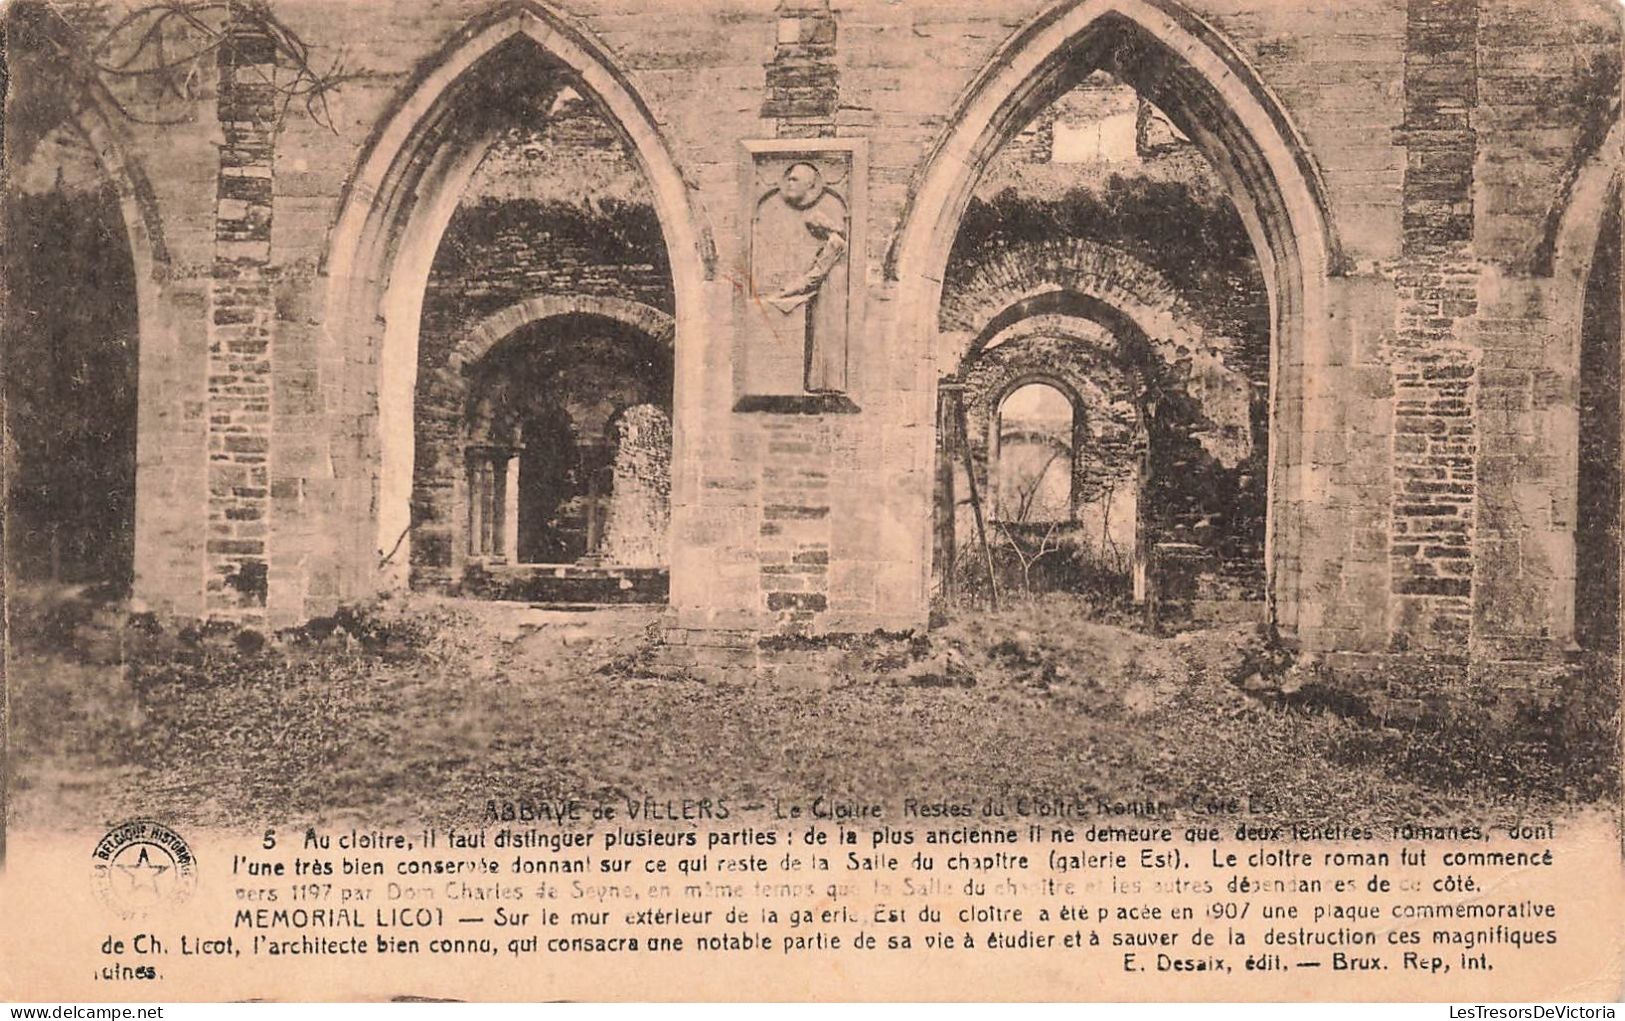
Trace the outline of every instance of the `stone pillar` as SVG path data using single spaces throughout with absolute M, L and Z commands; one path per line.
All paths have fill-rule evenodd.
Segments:
M 487 463 L 479 451 L 470 451 L 467 458 L 468 532 L 468 557 L 473 558 L 485 557 L 487 550 L 485 542 L 485 508 L 489 501 L 485 471 Z
M 1143 508 L 1139 505 L 1138 494 L 1149 494 L 1151 478 L 1151 452 L 1149 435 L 1143 414 L 1138 424 L 1141 431 L 1137 438 L 1140 448 L 1135 473 L 1135 481 L 1138 491 L 1137 497 L 1132 585 L 1132 597 L 1135 604 L 1143 606 L 1149 598 L 1150 551 L 1147 518 Z
M 836 433 L 845 426 L 843 415 L 790 414 L 754 416 L 763 432 L 767 455 L 761 465 L 759 486 L 762 502 L 757 548 L 760 584 L 768 620 L 785 633 L 805 633 L 818 630 L 818 618 L 829 609 L 829 567 L 833 542 L 832 503 L 829 480 L 835 461 Z
M 1422 649 L 1465 657 L 1470 642 L 1477 468 L 1477 350 L 1461 335 L 1472 326 L 1478 307 L 1478 267 L 1472 252 L 1474 229 L 1473 178 L 1477 149 L 1472 117 L 1477 100 L 1478 0 L 1407 0 L 1404 122 L 1395 134 L 1407 156 L 1402 188 L 1402 246 L 1396 277 L 1398 302 L 1393 364 L 1394 424 L 1390 561 L 1390 644 L 1398 651 Z
M 499 474 L 502 496 L 500 507 L 501 523 L 498 552 L 513 563 L 518 563 L 519 473 L 520 447 L 509 451 Z
M 465 452 L 467 504 L 467 557 L 475 559 L 505 559 L 518 562 L 519 457 L 522 447 L 470 446 Z
M 219 85 L 217 115 L 221 130 L 214 230 L 215 240 L 207 371 L 208 401 L 209 514 L 204 608 L 209 616 L 263 623 L 268 594 L 269 457 L 273 381 L 271 341 L 273 309 L 270 262 L 274 138 L 276 51 L 272 40 L 245 19 L 237 3 L 228 6 L 224 40 L 218 51 Z
M 958 423 L 965 383 L 957 377 L 944 377 L 938 385 L 937 430 L 938 443 L 934 503 L 935 510 L 934 571 L 940 585 L 939 598 L 944 605 L 952 604 L 956 594 L 957 518 L 955 476 L 960 443 L 964 441 L 958 434 Z
M 628 408 L 615 423 L 616 447 L 612 467 L 609 508 L 602 551 L 605 561 L 630 566 L 665 566 L 669 564 L 670 478 L 672 439 L 670 421 L 663 409 L 647 404 Z
M 797 396 L 784 400 L 769 397 L 760 407 L 737 406 L 751 414 L 735 417 L 736 440 L 756 450 L 755 479 L 746 484 L 759 495 L 755 548 L 758 600 L 753 617 L 767 627 L 793 633 L 808 633 L 824 629 L 829 613 L 859 612 L 861 600 L 831 606 L 830 572 L 837 542 L 851 543 L 849 534 L 837 536 L 830 485 L 839 463 L 850 458 L 851 402 L 826 394 Z M 774 53 L 766 68 L 763 119 L 773 121 L 776 139 L 834 138 L 840 111 L 836 16 L 828 0 L 778 0 Z M 858 161 L 852 157 L 847 194 L 850 234 L 847 261 L 853 286 L 849 300 L 862 302 L 866 248 L 862 235 L 867 211 L 850 189 L 864 185 Z M 834 146 L 809 145 L 804 154 L 853 152 L 844 143 Z M 748 181 L 755 172 L 755 154 L 794 150 L 748 147 Z M 862 335 L 861 305 L 849 306 L 852 335 Z

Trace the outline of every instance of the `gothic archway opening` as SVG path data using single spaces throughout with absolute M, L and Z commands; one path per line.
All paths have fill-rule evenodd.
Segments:
M 1575 522 L 1575 641 L 1588 656 L 1617 661 L 1621 636 L 1621 294 L 1621 202 L 1617 184 L 1603 212 L 1583 299 L 1579 369 L 1578 464 L 1578 498 Z
M 667 590 L 665 520 L 669 513 L 675 292 L 664 232 L 649 181 L 625 134 L 572 70 L 538 57 L 538 45 L 522 34 L 500 44 L 465 73 L 455 97 L 471 118 L 456 125 L 465 177 L 453 203 L 443 199 L 444 230 L 435 237 L 417 321 L 409 559 L 414 587 L 569 603 L 663 599 Z M 659 489 L 658 511 L 630 512 L 632 494 Z M 629 476 L 631 447 L 641 449 L 643 479 Z
M 94 588 L 121 596 L 133 581 L 135 550 L 137 399 L 139 336 L 137 278 L 119 193 L 81 131 L 67 123 L 32 141 L 28 157 L 8 174 L 4 224 L 6 472 L 9 482 L 6 528 L 13 578 Z
M 1086 604 L 1115 613 L 1147 612 L 1161 628 L 1265 616 L 1273 300 L 1262 259 L 1225 180 L 1202 150 L 1158 103 L 1148 82 L 1120 64 L 1077 74 L 991 157 L 971 195 L 948 257 L 938 313 L 938 362 L 946 403 L 963 408 L 941 413 L 939 464 L 969 464 L 971 471 L 939 469 L 937 595 L 949 601 L 977 600 L 976 563 L 992 588 L 1013 592 L 1068 591 L 1092 596 Z M 1002 436 L 954 426 L 953 417 L 974 420 L 987 378 L 1039 374 L 1064 380 L 1079 402 L 1066 527 L 1010 530 L 997 523 L 1004 496 L 1001 477 L 967 478 L 986 459 L 1002 467 Z M 980 483 L 991 510 L 981 532 L 963 527 L 963 506 Z M 953 547 L 959 575 L 949 579 L 943 546 Z
M 455 439 L 462 407 L 452 386 L 436 400 L 423 400 L 471 361 L 456 350 L 491 308 L 626 294 L 664 314 L 677 371 L 672 418 L 673 449 L 684 450 L 684 421 L 698 398 L 701 362 L 688 351 L 701 342 L 704 288 L 714 256 L 684 176 L 648 107 L 603 45 L 545 4 L 506 0 L 463 26 L 440 52 L 420 64 L 383 119 L 347 184 L 323 269 L 328 282 L 321 335 L 328 412 L 359 442 L 335 445 L 330 452 L 339 509 L 330 560 L 313 559 L 302 569 L 342 600 L 408 585 L 449 589 L 457 576 L 458 520 L 466 520 L 449 487 L 425 502 L 418 459 L 443 456 L 458 467 L 431 464 L 431 478 L 462 477 L 462 456 Z M 297 570 L 272 577 L 272 587 L 301 584 Z M 675 513 L 683 514 L 680 471 Z

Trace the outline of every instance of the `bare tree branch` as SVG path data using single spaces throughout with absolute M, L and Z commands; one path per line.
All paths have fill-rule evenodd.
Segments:
M 79 3 L 62 0 L 43 0 L 38 4 L 55 24 L 55 30 L 38 33 L 52 60 L 106 87 L 107 97 L 118 116 L 140 124 L 169 125 L 187 122 L 192 112 L 170 113 L 162 109 L 166 105 L 196 101 L 213 57 L 235 39 L 263 38 L 274 56 L 269 69 L 257 68 L 260 83 L 270 86 L 277 98 L 279 121 L 297 101 L 314 123 L 337 133 L 328 101 L 333 92 L 349 82 L 370 77 L 370 71 L 349 69 L 342 49 L 326 61 L 318 61 L 309 43 L 272 11 L 266 0 L 149 0 L 115 17 L 107 0 Z M 138 111 L 129 97 L 131 84 L 151 91 L 157 111 Z
M 1037 549 L 1029 552 L 1013 529 L 1005 521 L 1001 520 L 994 523 L 1003 533 L 1021 566 L 1023 578 L 1023 590 L 1030 599 L 1033 595 L 1030 573 L 1033 566 L 1046 555 L 1059 551 L 1060 545 L 1058 541 L 1051 545 L 1051 541 L 1055 538 L 1060 523 L 1052 521 L 1041 538 Z

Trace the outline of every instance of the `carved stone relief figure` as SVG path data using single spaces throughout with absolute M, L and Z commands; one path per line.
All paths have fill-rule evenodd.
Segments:
M 773 185 L 756 203 L 751 237 L 750 304 L 757 325 L 749 354 L 751 390 L 758 393 L 815 394 L 842 393 L 847 389 L 847 353 L 849 333 L 849 288 L 850 212 L 846 201 L 834 190 L 829 169 L 809 160 L 795 160 L 786 165 Z

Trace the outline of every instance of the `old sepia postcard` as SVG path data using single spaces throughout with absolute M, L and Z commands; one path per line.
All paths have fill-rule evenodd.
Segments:
M 0 772 L 0 999 L 31 1002 L 501 1000 L 1617 1001 L 1625 991 L 1625 863 L 1621 830 L 1622 12 L 1617 0 L 12 0 L 3 7 L 4 772 Z

